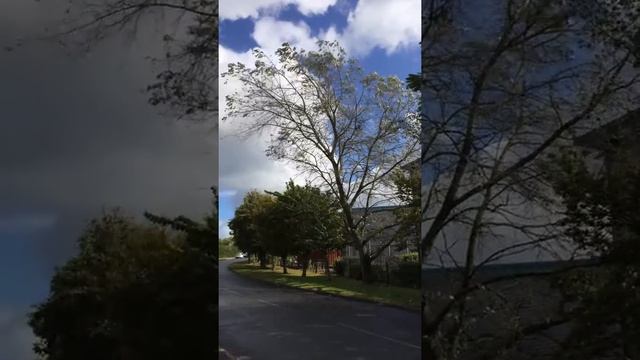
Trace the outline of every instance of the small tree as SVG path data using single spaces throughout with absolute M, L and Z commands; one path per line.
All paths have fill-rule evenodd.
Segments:
M 275 203 L 275 199 L 270 195 L 260 193 L 256 191 L 252 191 L 246 194 L 242 203 L 236 210 L 233 218 L 229 223 L 229 227 L 232 232 L 235 244 L 240 250 L 244 252 L 257 254 L 262 268 L 266 268 L 268 245 L 268 241 L 266 231 L 261 225 L 264 218 L 268 217 L 268 212 Z
M 287 275 L 287 257 L 295 251 L 296 243 L 299 240 L 297 236 L 297 228 L 299 220 L 292 215 L 287 207 L 278 196 L 273 196 L 274 200 L 256 220 L 261 232 L 264 236 L 264 241 L 265 247 L 268 253 L 280 259 L 283 273 Z M 277 193 L 266 192 L 270 195 L 277 195 Z M 271 265 L 275 266 L 275 262 Z
M 343 223 L 338 203 L 332 195 L 308 184 L 304 186 L 295 185 L 293 181 L 289 181 L 283 194 L 276 192 L 272 193 L 277 199 L 279 210 L 278 214 L 289 235 L 293 237 L 293 246 L 302 260 L 303 271 L 301 276 L 305 277 L 311 252 L 318 251 L 327 254 L 329 251 L 342 248 L 345 244 L 343 236 Z M 329 263 L 327 258 L 327 273 Z

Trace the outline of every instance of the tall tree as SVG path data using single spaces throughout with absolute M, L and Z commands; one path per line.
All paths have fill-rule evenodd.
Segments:
M 276 52 L 277 59 L 272 59 L 260 50 L 254 50 L 255 66 L 251 67 L 241 63 L 231 64 L 223 77 L 238 79 L 243 89 L 225 99 L 228 110 L 226 121 L 244 121 L 243 133 L 251 134 L 265 130 L 275 133 L 267 153 L 271 157 L 291 161 L 315 183 L 328 189 L 337 199 L 340 205 L 349 243 L 357 249 L 362 264 L 364 281 L 370 280 L 372 259 L 376 256 L 369 251 L 363 229 L 372 207 L 390 198 L 392 194 L 385 182 L 389 174 L 417 156 L 419 126 L 416 114 L 416 99 L 413 93 L 405 89 L 401 81 L 396 78 L 364 73 L 356 60 L 348 58 L 338 44 L 320 41 L 317 51 L 298 50 L 285 43 Z M 356 205 L 365 209 L 360 218 L 355 218 L 351 212 Z

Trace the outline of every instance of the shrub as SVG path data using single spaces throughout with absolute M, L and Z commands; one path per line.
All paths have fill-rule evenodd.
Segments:
M 410 252 L 412 253 L 405 254 L 398 256 L 401 262 L 406 263 L 419 263 L 420 261 L 418 252 Z

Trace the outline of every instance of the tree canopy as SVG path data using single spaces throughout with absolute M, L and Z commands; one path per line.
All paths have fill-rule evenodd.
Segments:
M 293 255 L 299 256 L 303 263 L 303 276 L 306 276 L 306 267 L 311 253 L 315 251 L 322 253 L 343 248 L 345 244 L 344 237 L 344 225 L 340 212 L 340 208 L 337 201 L 333 195 L 309 184 L 302 186 L 289 181 L 283 192 L 276 192 L 266 191 L 266 194 L 251 192 L 246 195 L 242 203 L 237 209 L 234 217 L 230 222 L 230 227 L 234 234 L 234 238 L 239 247 L 249 245 L 244 249 L 251 249 L 263 252 L 261 258 L 268 254 L 284 258 Z M 283 271 L 286 271 L 286 262 L 283 260 Z
M 251 191 L 245 195 L 242 203 L 235 211 L 234 216 L 229 223 L 229 227 L 232 233 L 235 245 L 242 251 L 250 255 L 254 254 L 258 256 L 262 267 L 266 266 L 267 245 L 268 243 L 267 234 L 264 228 L 260 226 L 264 221 L 275 202 L 273 196 L 255 191 Z
M 44 302 L 36 306 L 31 314 L 29 323 L 38 339 L 33 349 L 44 359 L 150 359 L 201 358 L 217 356 L 217 348 L 214 335 L 217 327 L 217 284 L 215 275 L 217 271 L 217 221 L 214 228 L 192 222 L 183 217 L 175 221 L 150 215 L 158 222 L 176 225 L 179 232 L 137 222 L 118 211 L 112 211 L 90 222 L 78 241 L 79 253 L 56 271 L 51 283 L 50 295 Z

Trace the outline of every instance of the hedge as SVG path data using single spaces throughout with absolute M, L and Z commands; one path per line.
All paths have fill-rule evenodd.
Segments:
M 410 261 L 413 254 L 408 254 L 399 258 L 400 261 L 389 261 L 389 284 L 406 287 L 419 288 L 421 283 L 421 268 L 420 263 Z M 339 260 L 335 263 L 334 268 L 337 275 L 344 276 L 358 280 L 362 280 L 362 275 L 360 263 L 357 259 L 351 259 L 347 258 Z M 371 269 L 372 271 L 373 281 L 386 282 L 387 280 L 386 266 L 382 265 L 372 264 Z M 417 254 L 413 256 L 417 258 Z

